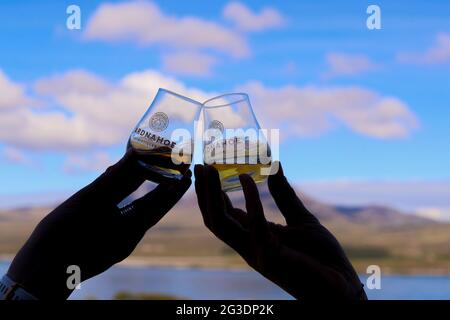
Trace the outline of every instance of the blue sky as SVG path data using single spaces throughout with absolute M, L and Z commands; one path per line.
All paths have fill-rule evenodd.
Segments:
M 0 5 L 1 32 L 0 69 L 3 75 L 0 79 L 0 119 L 12 119 L 0 129 L 0 198 L 4 201 L 60 193 L 70 193 L 88 183 L 109 163 L 120 157 L 126 142 L 121 136 L 90 144 L 80 138 L 69 141 L 54 139 L 55 135 L 65 135 L 64 127 L 58 131 L 54 126 L 55 117 L 36 122 L 27 115 L 57 114 L 66 118 L 69 130 L 75 116 L 80 116 L 80 125 L 92 131 L 99 118 L 88 118 L 92 110 L 104 111 L 106 107 L 98 105 L 105 95 L 128 97 L 136 92 L 139 105 L 132 105 L 136 117 L 125 120 L 118 131 L 130 130 L 151 101 L 153 86 L 175 82 L 174 88 L 203 98 L 218 93 L 247 89 L 262 126 L 278 127 L 287 133 L 281 147 L 281 159 L 291 180 L 325 200 L 359 204 L 352 191 L 356 183 L 370 185 L 371 194 L 357 196 L 368 202 L 380 202 L 412 210 L 441 209 L 447 213 L 450 202 L 436 201 L 449 190 L 450 172 L 449 124 L 450 114 L 450 3 L 446 1 L 346 1 L 341 3 L 308 1 L 248 1 L 237 3 L 226 1 L 109 1 L 106 6 L 100 1 L 3 1 Z M 388 190 L 392 183 L 404 186 L 395 189 L 400 198 L 424 188 L 423 201 L 410 206 L 392 196 L 387 197 L 379 190 Z M 366 26 L 368 4 L 377 4 L 381 10 L 382 30 L 369 30 Z M 81 7 L 81 30 L 68 30 L 66 9 L 71 3 Z M 194 19 L 201 27 L 189 25 L 188 37 L 170 35 L 167 28 L 179 31 L 186 19 Z M 122 81 L 132 74 L 143 89 L 148 86 L 148 97 L 136 88 L 129 89 Z M 336 181 L 348 181 L 348 192 L 329 193 Z M 82 83 L 92 83 L 107 88 L 94 93 L 83 87 Z M 17 135 L 11 131 L 22 129 L 10 123 L 23 123 L 30 131 Z M 438 193 L 424 187 L 434 183 L 446 185 Z M 133 18 L 130 6 L 144 13 L 144 19 Z M 290 116 L 284 120 L 275 121 L 278 108 Z M 302 99 L 306 96 L 315 101 L 326 95 L 326 101 L 318 104 Z M 348 89 L 361 103 L 356 103 L 351 95 L 342 97 L 340 93 Z M 87 107 L 77 105 L 77 101 L 95 101 Z M 5 94 L 13 89 L 20 93 L 11 97 Z M 115 112 L 127 112 L 120 106 L 112 107 Z M 365 104 L 364 99 L 373 95 L 375 100 Z M 326 118 L 326 128 L 320 129 L 320 122 Z M 371 119 L 370 107 L 378 120 Z M 27 145 L 26 134 L 33 137 Z M 111 127 L 119 120 L 110 120 Z M 50 137 L 40 133 L 48 130 Z M 393 116 L 391 109 L 399 110 Z

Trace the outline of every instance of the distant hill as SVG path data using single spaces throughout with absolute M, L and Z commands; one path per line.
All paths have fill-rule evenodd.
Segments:
M 301 191 L 297 191 L 306 207 L 322 221 L 330 223 L 344 221 L 352 223 L 386 227 L 398 227 L 437 224 L 438 222 L 412 214 L 408 214 L 385 206 L 368 205 L 370 206 L 346 206 L 326 204 L 310 197 L 302 194 Z M 22 207 L 14 209 L 4 210 L 0 210 L 0 221 L 17 221 L 35 220 L 41 218 L 56 206 L 56 204 L 52 206 L 40 207 Z M 267 187 L 260 187 L 260 196 L 265 209 L 267 216 L 278 221 L 282 218 L 273 200 Z M 189 214 L 197 214 L 197 202 L 194 190 L 191 188 L 181 201 L 183 209 Z M 243 196 L 241 192 L 233 192 L 229 194 L 232 201 L 235 206 L 245 209 L 245 204 Z M 178 206 L 175 210 L 179 211 L 182 209 Z M 180 215 L 186 215 L 181 212 Z
M 387 272 L 450 273 L 450 224 L 441 223 L 386 207 L 373 205 L 365 206 L 342 206 L 323 203 L 299 192 L 305 205 L 341 242 L 358 270 L 364 272 L 369 264 L 378 264 Z M 198 207 L 194 191 L 192 187 L 183 198 L 144 239 L 128 260 L 153 265 L 197 266 L 210 267 L 245 266 L 243 260 L 224 244 L 213 236 L 204 226 Z M 0 211 L 0 255 L 15 253 L 27 238 L 39 220 L 50 211 L 52 207 L 39 207 Z M 267 219 L 279 223 L 285 223 L 279 212 L 266 186 L 261 186 L 260 193 Z M 245 204 L 241 192 L 232 192 L 230 196 L 234 206 L 245 209 Z M 140 195 L 146 191 L 141 189 Z
M 390 228 L 414 226 L 422 226 L 439 224 L 433 220 L 421 217 L 410 213 L 406 213 L 389 207 L 372 205 L 364 206 L 347 206 L 327 204 L 303 194 L 300 190 L 296 190 L 305 206 L 321 221 L 328 224 L 341 223 L 347 223 L 377 227 Z M 282 217 L 266 185 L 259 186 L 260 197 L 267 217 L 281 222 Z M 197 207 L 197 202 L 195 194 L 191 188 L 185 197 L 183 207 L 188 206 L 193 212 Z M 241 191 L 229 193 L 230 198 L 235 206 L 240 208 L 245 209 L 245 202 Z

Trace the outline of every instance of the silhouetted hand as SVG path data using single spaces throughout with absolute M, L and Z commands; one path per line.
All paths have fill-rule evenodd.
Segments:
M 187 172 L 181 180 L 169 183 L 160 184 L 152 191 L 123 208 L 119 209 L 117 205 L 145 181 L 146 171 L 138 164 L 135 153 L 129 151 L 123 158 L 90 184 L 72 196 L 44 218 L 38 225 L 28 240 L 15 257 L 8 271 L 9 277 L 20 284 L 38 299 L 65 299 L 70 295 L 71 291 L 66 284 L 68 278 L 67 267 L 73 264 L 80 267 L 82 280 L 88 279 L 103 272 L 113 265 L 129 256 L 148 229 L 157 223 L 177 202 L 188 189 L 191 183 L 191 171 Z
M 240 179 L 246 202 L 246 212 L 233 206 L 227 195 L 222 191 L 218 173 L 212 166 L 196 165 L 195 170 L 195 187 L 199 205 L 206 226 L 220 239 L 240 254 L 250 266 L 296 298 L 317 299 L 366 299 L 363 287 L 356 273 L 337 240 L 304 206 L 284 176 L 281 166 L 277 174 L 269 176 L 268 181 L 269 190 L 287 223 L 286 227 L 266 221 L 257 188 L 252 178 L 247 175 L 240 175 Z

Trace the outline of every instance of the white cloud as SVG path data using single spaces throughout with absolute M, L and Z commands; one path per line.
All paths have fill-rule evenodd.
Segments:
M 409 136 L 412 131 L 418 127 L 418 119 L 405 103 L 395 97 L 382 96 L 372 91 L 358 87 L 302 87 L 291 85 L 278 88 L 269 88 L 258 82 L 252 82 L 238 88 L 249 93 L 257 114 L 261 119 L 262 125 L 267 128 L 281 128 L 281 136 L 305 136 L 318 135 L 328 132 L 338 124 L 340 124 L 357 133 L 376 138 L 403 138 Z
M 30 108 L 20 107 L 10 110 L 0 110 L 0 140 L 6 144 L 12 146 L 29 149 L 68 151 L 98 147 L 114 146 L 120 143 L 125 144 L 130 131 L 145 112 L 156 93 L 160 87 L 169 89 L 202 102 L 209 96 L 200 90 L 189 88 L 174 78 L 167 77 L 158 72 L 150 70 L 128 74 L 116 83 L 111 83 L 94 74 L 84 71 L 75 70 L 37 80 L 34 87 L 36 93 L 53 101 L 52 106 L 59 106 L 59 110 L 51 109 L 34 110 Z M 187 113 L 174 106 L 172 114 L 187 117 Z
M 0 141 L 7 146 L 25 150 L 45 150 L 65 152 L 115 146 L 126 143 L 131 130 L 147 109 L 159 87 L 166 88 L 201 102 L 218 94 L 188 87 L 177 79 L 166 76 L 156 71 L 149 70 L 127 74 L 117 82 L 111 82 L 87 71 L 73 70 L 64 73 L 38 79 L 34 85 L 34 93 L 40 100 L 45 98 L 50 108 L 31 108 L 20 104 L 13 107 L 0 109 Z M 263 126 L 267 128 L 281 128 L 282 137 L 298 137 L 325 134 L 340 124 L 359 134 L 379 138 L 400 138 L 408 136 L 418 125 L 418 121 L 413 113 L 405 103 L 396 98 L 383 96 L 366 89 L 355 87 L 310 87 L 288 86 L 277 88 L 269 88 L 260 83 L 255 82 L 247 84 L 238 89 L 249 93 L 256 112 Z M 172 117 L 187 120 L 192 116 L 177 106 L 170 105 L 165 107 Z M 234 116 L 227 113 L 226 117 Z
M 210 49 L 229 54 L 235 57 L 244 57 L 249 55 L 249 50 L 246 40 L 238 33 L 214 22 L 191 16 L 178 17 L 167 15 L 154 3 L 147 1 L 132 1 L 119 3 L 108 3 L 100 5 L 88 21 L 84 35 L 85 39 L 112 42 L 126 41 L 144 46 L 157 45 L 164 45 L 182 49 Z
M 22 148 L 38 150 L 68 150 L 115 144 L 122 138 L 124 138 L 123 133 L 110 127 L 104 127 L 81 114 L 69 116 L 62 112 L 50 111 L 52 112 L 38 112 L 27 109 L 20 109 L 14 112 L 2 113 L 0 119 L 0 140 L 7 144 Z
M 38 80 L 34 86 L 37 93 L 44 95 L 51 95 L 55 93 L 63 94 L 68 92 L 90 94 L 101 94 L 106 93 L 113 87 L 105 80 L 89 72 L 82 70 L 71 70 L 62 75 L 55 75 Z
M 11 109 L 15 108 L 19 106 L 24 106 L 34 104 L 31 99 L 28 98 L 25 93 L 24 88 L 22 85 L 12 82 L 0 68 L 0 110 Z
M 63 170 L 66 172 L 71 173 L 96 172 L 101 172 L 105 170 L 109 166 L 115 163 L 115 159 L 112 159 L 107 153 L 103 152 L 98 152 L 88 155 L 82 156 L 75 154 L 69 155 L 65 161 L 63 165 Z
M 20 150 L 15 148 L 10 147 L 6 147 L 2 150 L 3 158 L 5 159 L 9 162 L 16 164 L 28 166 L 33 166 L 34 162 L 24 153 Z
M 177 74 L 185 75 L 202 76 L 206 76 L 211 75 L 212 71 L 212 67 L 217 63 L 217 59 L 211 55 L 195 52 L 176 52 L 164 55 L 163 56 L 163 68 L 168 71 Z
M 329 67 L 329 70 L 322 75 L 326 78 L 330 78 L 338 76 L 351 76 L 375 70 L 379 67 L 367 57 L 363 55 L 355 55 L 339 53 L 330 53 L 326 55 L 326 60 Z
M 243 4 L 238 2 L 232 2 L 227 4 L 223 11 L 223 16 L 234 23 L 238 29 L 245 31 L 260 31 L 268 29 L 282 26 L 285 24 L 285 20 L 283 16 L 276 10 L 272 8 L 264 8 L 258 13 L 254 13 L 247 7 Z
M 417 52 L 417 53 L 404 52 L 397 55 L 397 61 L 402 63 L 421 64 L 439 64 L 443 63 L 450 62 L 450 33 L 441 33 L 436 36 L 435 44 L 430 48 L 421 53 Z

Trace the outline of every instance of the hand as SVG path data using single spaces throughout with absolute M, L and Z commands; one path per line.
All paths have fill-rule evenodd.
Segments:
M 196 165 L 195 170 L 195 187 L 199 205 L 206 227 L 220 239 L 240 254 L 250 266 L 296 298 L 317 299 L 366 299 L 364 291 L 356 273 L 337 240 L 304 206 L 284 176 L 280 165 L 279 171 L 274 175 L 269 176 L 268 181 L 269 190 L 288 225 L 284 226 L 266 221 L 258 190 L 252 178 L 247 175 L 240 175 L 240 179 L 246 202 L 246 212 L 233 206 L 227 195 L 222 191 L 218 173 L 212 166 Z
M 181 180 L 158 185 L 154 190 L 120 210 L 117 206 L 120 202 L 139 187 L 145 180 L 146 171 L 138 164 L 135 153 L 130 151 L 117 163 L 109 168 L 93 182 L 75 194 L 46 216 L 38 225 L 28 240 L 15 257 L 8 271 L 9 277 L 20 284 L 38 299 L 65 299 L 72 293 L 66 284 L 69 275 L 66 269 L 72 264 L 80 267 L 82 281 L 90 278 L 103 272 L 116 263 L 121 261 L 130 255 L 149 228 L 156 224 L 177 202 L 188 189 L 191 183 L 191 171 L 187 172 Z

